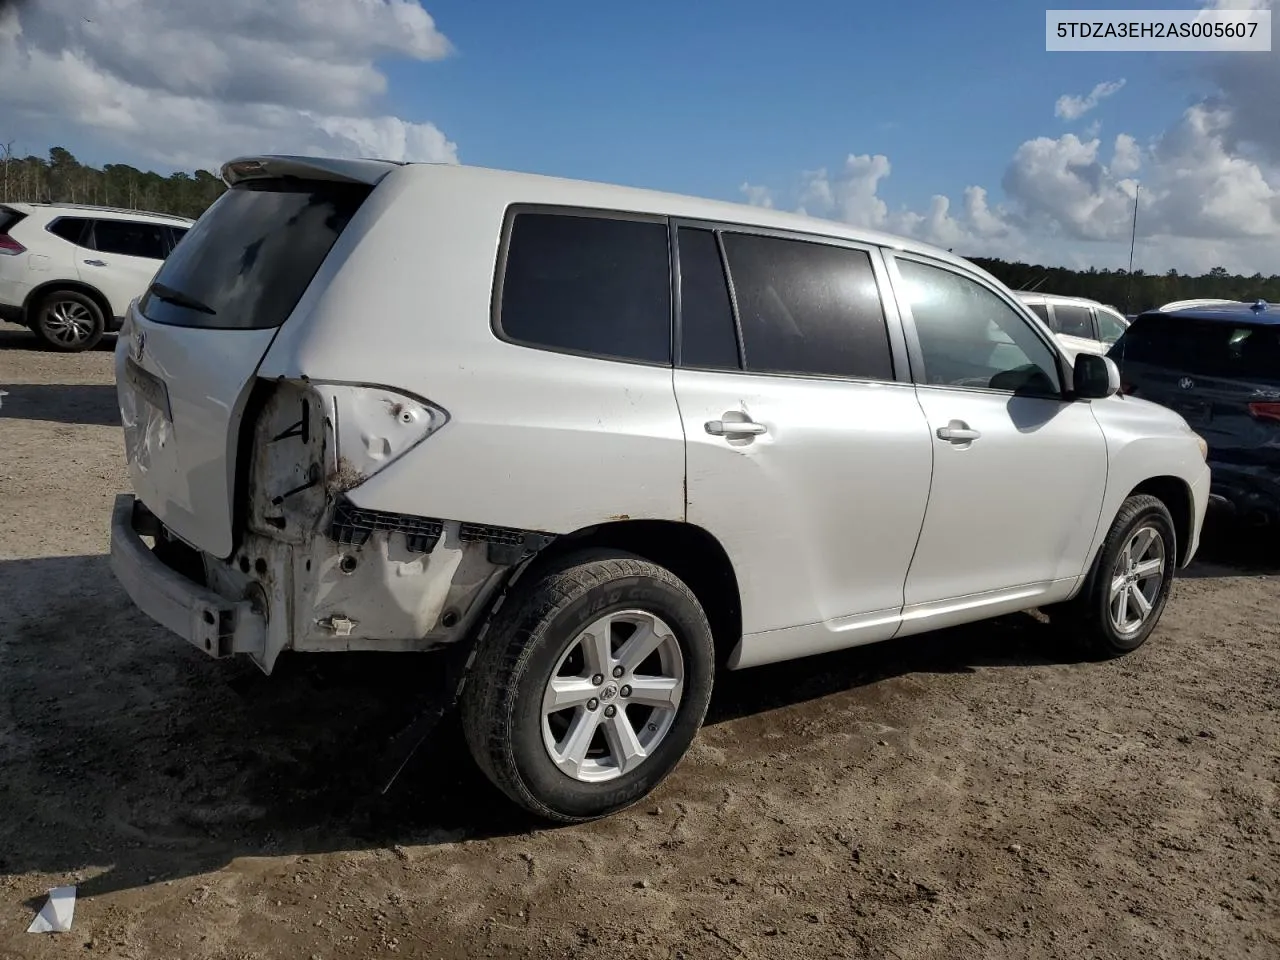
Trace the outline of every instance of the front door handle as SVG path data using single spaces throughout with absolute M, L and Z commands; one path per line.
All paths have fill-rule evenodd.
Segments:
M 704 426 L 707 433 L 713 436 L 736 437 L 761 435 L 767 432 L 767 427 L 763 424 L 748 420 L 744 421 L 736 421 L 715 420 L 706 422 Z
M 938 428 L 936 433 L 939 438 L 949 442 L 958 444 L 971 442 L 981 437 L 980 431 L 970 428 L 964 421 L 952 420 L 947 426 Z
M 96 259 L 83 260 L 84 264 L 92 266 L 97 266 L 102 267 L 108 264 L 104 261 Z

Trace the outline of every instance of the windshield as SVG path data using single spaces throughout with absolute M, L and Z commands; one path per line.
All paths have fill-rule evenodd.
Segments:
M 346 225 L 372 189 L 366 186 L 318 182 L 267 180 L 242 183 L 224 193 L 186 234 L 167 259 L 138 307 L 152 321 L 179 326 L 236 329 L 259 329 L 280 326 L 290 314 Z
M 1187 374 L 1264 383 L 1280 383 L 1280 325 L 1214 320 L 1199 320 L 1155 314 L 1138 317 L 1112 348 L 1109 355 L 1118 365 L 1135 362 L 1165 368 Z

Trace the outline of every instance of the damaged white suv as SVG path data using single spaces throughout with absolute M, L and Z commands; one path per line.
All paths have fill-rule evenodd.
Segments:
M 262 156 L 227 164 L 229 190 L 198 221 L 127 316 L 116 353 L 119 399 L 134 494 L 118 498 L 112 525 L 112 567 L 140 610 L 212 656 L 248 655 L 269 673 L 281 651 L 450 651 L 459 663 L 465 732 L 479 765 L 516 803 L 561 822 L 601 816 L 642 798 L 678 763 L 704 719 L 716 670 L 751 667 L 1041 606 L 1066 619 L 1098 655 L 1117 655 L 1141 645 L 1160 617 L 1174 574 L 1196 551 L 1210 484 L 1203 443 L 1174 412 L 1117 393 L 1117 370 L 1105 357 L 1081 355 L 1072 368 L 1048 329 L 1003 286 L 968 262 L 924 245 L 795 215 L 629 189 L 456 166 Z

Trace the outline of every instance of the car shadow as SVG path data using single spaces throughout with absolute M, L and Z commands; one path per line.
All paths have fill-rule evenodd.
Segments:
M 345 654 L 283 656 L 271 678 L 244 662 L 211 660 L 149 622 L 118 588 L 104 555 L 0 560 L 0 704 L 0 810 L 0 873 L 34 872 L 78 883 L 80 896 L 93 896 L 220 869 L 240 857 L 298 855 L 427 845 L 518 834 L 549 828 L 519 811 L 485 780 L 467 754 L 456 713 L 448 715 L 384 796 L 378 777 L 391 739 L 444 692 L 441 658 L 433 655 Z M 706 722 L 711 726 L 848 691 L 873 691 L 885 680 L 910 674 L 963 673 L 994 667 L 1032 668 L 1078 660 L 1069 639 L 1037 616 L 1027 614 L 721 676 Z
M 1192 579 L 1243 578 L 1280 575 L 1280 550 L 1277 546 L 1276 526 L 1253 526 L 1242 523 L 1229 516 L 1216 515 L 1206 519 L 1196 557 L 1191 566 L 1179 573 L 1180 577 Z
M 0 322 L 0 351 L 11 350 L 24 350 L 59 355 L 58 353 L 44 346 L 41 342 L 28 328 L 15 324 Z M 116 342 L 116 333 L 106 333 L 90 352 L 110 352 L 114 350 Z M 70 357 L 75 354 L 62 354 Z
M 437 656 L 390 655 L 346 654 L 284 656 L 269 679 L 246 663 L 211 660 L 147 621 L 116 586 L 104 556 L 0 560 L 0 634 L 0 700 L 11 708 L 0 716 L 0 810 L 0 872 L 74 876 L 96 864 L 111 864 L 105 872 L 79 880 L 80 894 L 90 896 L 218 869 L 238 857 L 362 850 L 509 835 L 546 827 L 517 810 L 483 778 L 466 751 L 457 715 L 448 715 L 385 796 L 376 777 L 390 740 L 443 692 L 441 661 Z M 1033 666 L 1071 658 L 1050 628 L 1027 615 L 723 676 L 706 723 L 711 725 L 877 683 L 908 673 L 963 672 L 986 666 Z M 5 594 L 26 598 L 14 606 Z
M 0 419 L 17 419 L 72 424 L 119 426 L 120 422 L 115 386 L 111 384 L 0 384 L 0 390 L 6 395 L 0 396 Z

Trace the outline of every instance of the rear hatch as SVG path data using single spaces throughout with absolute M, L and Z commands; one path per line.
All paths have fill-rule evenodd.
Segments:
M 230 186 L 189 231 L 158 272 L 148 290 L 130 308 L 115 354 L 117 387 L 134 494 L 179 538 L 218 557 L 228 557 L 234 549 L 236 457 L 241 419 L 255 383 L 257 370 L 279 329 L 294 311 L 339 237 L 391 164 L 267 158 L 229 163 L 223 173 Z
M 1181 415 L 1209 444 L 1211 460 L 1223 463 L 1250 464 L 1280 463 L 1280 324 L 1261 313 L 1253 314 L 1246 310 L 1230 310 L 1191 316 L 1153 312 L 1139 316 L 1108 353 L 1120 369 L 1122 392 L 1168 407 Z

